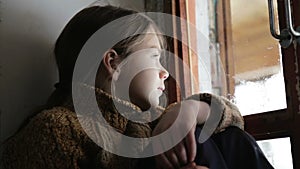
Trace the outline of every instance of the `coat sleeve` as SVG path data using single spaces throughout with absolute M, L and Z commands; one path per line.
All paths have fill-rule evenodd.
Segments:
M 210 107 L 211 112 L 205 123 L 207 127 L 208 125 L 210 129 L 211 130 L 215 130 L 212 132 L 217 133 L 222 131 L 225 129 L 230 126 L 235 126 L 243 130 L 244 128 L 244 120 L 237 106 L 224 97 L 208 93 L 201 93 L 199 94 L 195 94 L 187 98 L 186 100 L 194 100 L 203 102 L 207 103 Z M 177 104 L 177 102 L 171 104 L 167 107 L 163 113 Z M 200 125 L 204 125 L 201 122 L 197 122 L 199 126 Z
M 235 126 L 243 130 L 244 128 L 244 121 L 242 116 L 237 106 L 224 97 L 211 94 L 207 93 L 202 93 L 200 94 L 196 94 L 191 96 L 187 98 L 187 100 L 191 99 L 194 100 L 206 102 L 210 107 L 211 111 L 209 116 L 205 123 L 214 122 L 215 120 L 218 124 L 217 123 L 217 128 L 215 129 L 215 133 L 222 131 L 226 128 L 230 126 Z

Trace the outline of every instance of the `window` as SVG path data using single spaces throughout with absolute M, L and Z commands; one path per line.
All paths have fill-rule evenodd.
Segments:
M 246 0 L 240 0 L 225 2 L 218 1 L 210 2 L 205 0 L 201 0 L 196 2 L 196 25 L 203 35 L 198 36 L 200 40 L 207 38 L 211 43 L 206 47 L 209 52 L 208 56 L 202 55 L 200 50 L 198 57 L 199 72 L 204 72 L 210 74 L 210 79 L 200 73 L 200 90 L 205 91 L 212 92 L 219 95 L 224 95 L 236 103 L 243 115 L 247 115 L 286 108 L 286 99 L 282 69 L 280 44 L 271 36 L 269 28 L 267 1 L 255 0 L 250 3 Z
M 275 167 L 273 168 L 284 169 L 293 169 L 292 161 L 291 152 L 290 138 L 286 137 L 287 138 L 281 138 L 266 140 L 259 141 L 257 142 L 260 147 L 264 153 L 269 162 Z
M 168 12 L 174 14 L 183 18 L 196 25 L 201 32 L 201 35 L 197 34 L 194 30 L 183 24 L 178 29 L 182 30 L 181 35 L 187 37 L 190 43 L 198 45 L 200 51 L 196 54 L 187 49 L 184 45 L 174 43 L 173 49 L 184 62 L 189 64 L 192 73 L 197 76 L 195 82 L 185 77 L 184 80 L 186 84 L 184 94 L 189 95 L 193 93 L 206 91 L 222 95 L 235 102 L 243 113 L 246 125 L 245 129 L 259 141 L 263 141 L 259 144 L 266 144 L 263 140 L 289 138 L 291 150 L 290 149 L 291 159 L 288 165 L 294 167 L 294 169 L 300 169 L 300 128 L 298 127 L 300 120 L 299 91 L 300 43 L 295 42 L 287 48 L 282 48 L 277 40 L 271 36 L 269 28 L 268 9 L 267 0 L 255 0 L 251 1 L 243 0 L 191 0 L 187 1 L 183 0 L 165 0 L 166 4 L 170 3 L 172 7 Z M 286 28 L 285 5 L 286 0 L 274 0 L 274 5 L 277 30 L 281 30 Z M 291 0 L 292 4 L 292 15 L 294 23 L 294 28 L 300 25 L 300 0 Z M 169 82 L 169 86 L 172 90 L 176 89 L 176 84 Z M 169 97 L 174 100 L 178 99 L 178 93 Z M 277 147 L 279 145 L 272 143 Z M 207 41 L 210 43 L 203 43 Z

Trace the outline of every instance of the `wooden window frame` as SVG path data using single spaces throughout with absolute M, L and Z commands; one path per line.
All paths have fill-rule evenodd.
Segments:
M 258 140 L 278 138 L 286 137 L 290 137 L 294 169 L 300 169 L 300 128 L 298 127 L 300 122 L 300 95 L 298 90 L 300 90 L 299 74 L 300 70 L 300 44 L 296 45 L 292 45 L 287 49 L 282 48 L 281 51 L 286 94 L 287 105 L 286 109 L 271 111 L 250 115 L 244 116 L 246 127 L 245 125 L 245 130 L 255 137 Z M 218 7 L 219 12 L 222 15 L 217 15 L 218 23 L 218 40 L 224 42 L 220 45 L 221 61 L 226 64 L 225 69 L 226 73 L 233 74 L 234 70 L 234 62 L 230 56 L 232 55 L 232 48 L 231 50 L 232 38 L 231 25 L 226 25 L 226 23 L 230 22 L 230 1 L 224 0 L 220 0 Z M 195 0 L 189 0 L 188 2 L 184 0 L 167 0 L 171 7 L 164 12 L 166 12 L 191 21 L 195 23 Z M 171 46 L 171 50 L 184 62 L 190 65 L 191 61 L 195 63 L 195 56 L 193 56 L 186 46 L 184 46 L 178 41 L 174 40 Z M 169 81 L 168 85 L 169 95 L 169 99 L 171 102 L 180 100 L 180 90 L 176 85 L 175 81 Z M 279 25 L 280 29 L 286 28 L 286 22 L 284 4 L 284 0 L 277 0 L 278 7 Z M 293 16 L 295 27 L 300 26 L 300 0 L 291 0 L 293 7 Z M 184 84 L 186 84 L 185 88 L 184 95 L 190 95 L 193 91 L 193 86 L 190 77 L 185 77 L 183 73 Z M 174 32 L 186 39 L 189 38 L 187 25 L 181 24 L 181 28 L 174 28 Z M 228 93 L 234 94 L 234 79 L 227 77 L 226 89 L 223 94 Z M 176 69 L 180 72 L 180 67 L 174 63 Z M 192 43 L 195 43 L 193 38 Z
M 174 26 L 173 29 L 174 37 L 178 37 L 178 39 L 182 39 L 182 41 L 188 42 L 189 47 L 185 45 L 176 39 L 172 39 L 170 46 L 170 50 L 177 56 L 178 56 L 178 60 L 173 63 L 168 63 L 171 65 L 170 69 L 176 69 L 175 72 L 178 72 L 178 77 L 177 79 L 183 82 L 176 82 L 182 84 L 181 88 L 176 84 L 175 80 L 169 80 L 168 85 L 169 95 L 169 102 L 171 103 L 176 101 L 180 101 L 181 99 L 191 95 L 193 93 L 199 92 L 199 88 L 198 73 L 198 66 L 197 61 L 198 63 L 197 55 L 190 49 L 196 49 L 197 44 L 197 40 L 196 35 L 196 30 L 192 28 L 185 22 L 180 22 L 180 28 Z M 189 21 L 190 24 L 195 25 L 196 23 L 195 13 L 194 13 L 196 5 L 195 6 L 196 0 L 190 0 L 189 1 L 183 0 L 165 0 L 165 3 L 171 5 L 171 8 L 167 8 L 164 12 L 169 13 L 175 16 L 179 17 L 184 20 Z M 183 69 L 183 68 L 182 62 L 187 65 L 191 68 L 192 72 L 185 72 L 190 70 Z M 185 75 L 193 75 L 193 77 Z M 173 22 L 176 22 L 174 17 Z M 191 78 L 196 77 L 196 80 Z

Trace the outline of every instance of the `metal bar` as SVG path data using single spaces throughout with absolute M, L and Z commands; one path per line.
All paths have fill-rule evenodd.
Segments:
M 289 30 L 288 28 L 280 30 L 278 35 L 277 31 L 276 33 L 275 23 L 274 19 L 275 21 L 274 9 L 273 0 L 268 0 L 269 15 L 270 27 L 270 31 L 272 35 L 275 39 L 278 39 L 281 46 L 281 47 L 286 48 L 288 48 L 291 44 L 293 40 L 293 36 Z M 288 19 L 288 16 L 286 12 L 286 19 Z M 287 8 L 287 4 L 289 3 L 285 3 L 285 6 Z M 285 10 L 287 11 L 289 10 Z
M 269 16 L 270 27 L 270 31 L 273 37 L 277 39 L 281 39 L 281 38 L 280 34 L 277 34 L 275 26 L 274 17 L 274 11 L 273 0 L 268 0 Z
M 292 34 L 297 37 L 300 37 L 300 32 L 298 32 L 294 29 L 293 24 L 291 12 L 291 4 L 290 0 L 285 0 L 285 5 L 286 17 L 287 27 Z

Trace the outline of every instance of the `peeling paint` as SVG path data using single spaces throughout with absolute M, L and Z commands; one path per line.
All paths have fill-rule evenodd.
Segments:
M 295 88 L 296 87 L 298 102 L 300 103 L 300 83 L 299 70 L 297 50 L 298 45 L 296 41 L 294 41 L 295 60 L 295 64 L 296 70 L 295 69 L 296 79 L 296 84 Z M 296 113 L 300 114 L 300 104 L 298 106 L 298 112 Z

